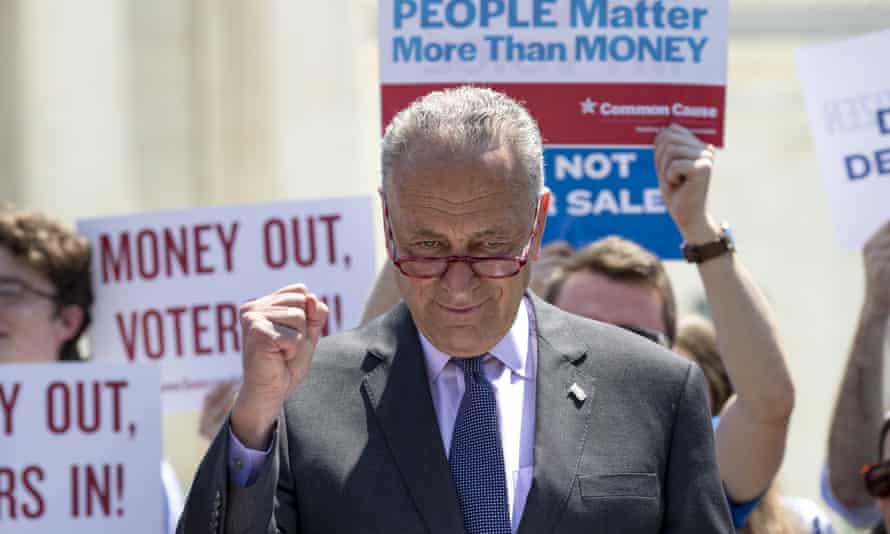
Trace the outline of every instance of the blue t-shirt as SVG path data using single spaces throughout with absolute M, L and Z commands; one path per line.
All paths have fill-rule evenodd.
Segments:
M 733 526 L 738 529 L 744 526 L 748 517 L 753 510 L 759 503 L 763 495 L 757 497 L 750 501 L 736 503 L 729 497 L 724 486 L 724 493 L 726 496 L 733 522 Z M 712 417 L 712 425 L 715 431 L 720 421 L 719 415 Z

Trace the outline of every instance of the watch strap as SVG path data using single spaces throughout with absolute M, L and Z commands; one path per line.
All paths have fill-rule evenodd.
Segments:
M 701 244 L 694 245 L 686 243 L 682 244 L 682 252 L 684 257 L 688 262 L 699 264 L 711 259 L 725 254 L 734 252 L 734 245 L 725 228 L 722 228 L 717 240 Z

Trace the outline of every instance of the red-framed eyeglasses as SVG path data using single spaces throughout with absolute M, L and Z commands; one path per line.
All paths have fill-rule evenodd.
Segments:
M 537 199 L 532 228 L 527 242 L 518 256 L 490 256 L 486 257 L 464 256 L 427 257 L 421 256 L 410 256 L 398 257 L 391 221 L 385 195 L 381 193 L 384 212 L 386 234 L 390 259 L 404 276 L 415 278 L 432 279 L 441 277 L 446 273 L 451 263 L 462 262 L 467 264 L 477 277 L 495 279 L 512 277 L 519 273 L 522 268 L 528 261 L 528 255 L 536 233 L 537 219 L 540 207 L 540 195 Z

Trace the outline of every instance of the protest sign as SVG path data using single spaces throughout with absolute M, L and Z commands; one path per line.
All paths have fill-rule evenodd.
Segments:
M 553 202 L 544 235 L 544 242 L 560 239 L 577 245 L 589 242 L 591 236 L 618 234 L 637 243 L 663 258 L 676 257 L 682 239 L 663 203 L 654 169 L 653 149 L 634 147 L 617 148 L 595 147 L 549 147 L 544 154 L 545 167 L 548 171 L 548 183 L 553 195 Z
M 562 159 L 598 161 L 602 154 L 620 155 L 630 147 L 637 160 L 629 177 L 605 180 L 591 176 L 607 172 L 600 167 L 568 188 L 570 182 L 558 182 L 552 166 L 545 166 L 545 181 L 555 195 L 544 240 L 565 239 L 577 247 L 610 233 L 634 239 L 644 235 L 646 244 L 663 257 L 680 257 L 680 236 L 661 204 L 657 188 L 646 199 L 625 197 L 629 191 L 645 192 L 657 183 L 654 167 L 641 162 L 653 160 L 651 146 L 657 132 L 672 123 L 682 124 L 706 142 L 722 147 L 723 139 L 728 22 L 727 0 L 670 1 L 606 0 L 385 0 L 379 3 L 382 118 L 385 125 L 399 109 L 432 90 L 468 84 L 489 87 L 506 93 L 525 104 L 538 122 L 545 142 L 545 162 Z M 600 209 L 560 209 L 584 202 L 584 196 L 601 200 Z M 575 190 L 574 200 L 564 195 Z
M 824 182 L 829 196 L 837 234 L 842 247 L 851 250 L 861 248 L 881 225 L 890 219 L 890 71 L 886 54 L 890 47 L 890 29 L 875 33 L 835 43 L 807 47 L 797 50 L 797 63 L 808 115 L 811 133 L 817 150 Z
M 92 268 L 96 297 L 90 340 L 96 360 L 160 365 L 164 413 L 199 408 L 207 390 L 219 381 L 237 379 L 241 376 L 239 305 L 293 283 L 302 282 L 329 306 L 330 314 L 325 334 L 356 327 L 375 275 L 372 205 L 369 197 L 349 198 L 212 208 L 86 220 L 77 225 L 93 246 Z
M 0 531 L 21 534 L 51 532 L 71 534 L 103 532 L 127 532 L 131 534 L 158 534 L 162 526 L 161 440 L 158 368 L 150 366 L 71 363 L 49 364 L 6 364 L 0 381 Z

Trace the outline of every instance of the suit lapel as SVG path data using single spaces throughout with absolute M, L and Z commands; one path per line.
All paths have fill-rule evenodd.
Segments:
M 553 531 L 566 505 L 575 482 L 581 457 L 588 435 L 590 421 L 595 399 L 593 379 L 578 368 L 578 364 L 585 358 L 586 348 L 574 335 L 561 312 L 537 298 L 531 297 L 535 309 L 538 346 L 536 384 L 536 406 L 534 448 L 534 477 L 519 528 L 519 534 L 535 534 Z
M 442 443 L 424 366 L 421 346 L 407 307 L 402 303 L 385 317 L 364 365 L 365 375 L 362 386 L 407 488 L 430 533 L 439 534 L 451 534 L 463 532 L 462 516 Z

